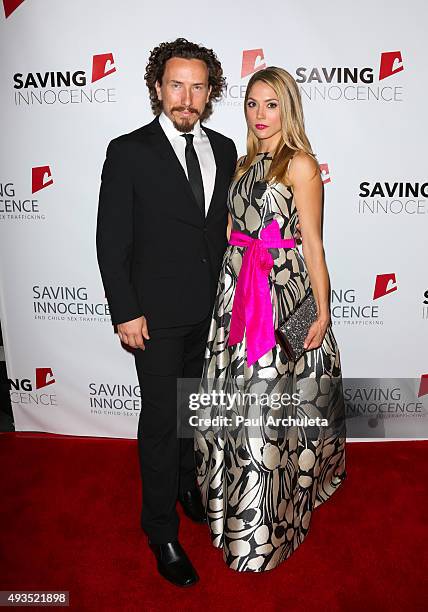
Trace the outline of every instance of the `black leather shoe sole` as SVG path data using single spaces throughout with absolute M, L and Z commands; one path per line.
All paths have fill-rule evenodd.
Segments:
M 194 585 L 199 581 L 199 577 L 195 572 L 194 576 L 188 578 L 187 581 L 183 582 L 175 580 L 168 572 L 164 571 L 163 567 L 158 565 L 158 571 L 161 576 L 173 585 L 181 587 L 189 587 Z
M 155 555 L 157 562 L 157 568 L 160 575 L 168 581 L 176 586 L 184 587 L 194 585 L 199 581 L 199 577 L 185 552 L 177 540 L 163 544 L 156 545 L 152 543 L 149 538 L 149 546 Z

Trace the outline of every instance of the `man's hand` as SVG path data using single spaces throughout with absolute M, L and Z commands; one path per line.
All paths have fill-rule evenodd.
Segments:
M 302 237 L 300 229 L 300 225 L 298 222 L 296 225 L 296 230 L 294 236 L 295 239 L 298 244 L 302 244 Z
M 148 331 L 146 318 L 142 316 L 138 318 L 124 323 L 122 323 L 117 325 L 118 334 L 122 342 L 132 348 L 139 348 L 145 351 L 144 339 L 149 339 L 150 337 Z

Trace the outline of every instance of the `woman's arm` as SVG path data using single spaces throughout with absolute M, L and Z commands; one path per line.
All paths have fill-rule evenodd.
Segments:
M 232 228 L 232 218 L 230 213 L 228 213 L 228 217 L 227 232 L 227 240 L 229 241 Z
M 315 160 L 303 152 L 298 152 L 290 163 L 289 176 L 293 189 L 294 197 L 300 223 L 303 247 L 303 253 L 317 307 L 318 315 L 317 319 L 310 329 L 305 342 L 305 348 L 309 350 L 319 347 L 322 343 L 325 334 L 330 321 L 329 292 L 330 286 L 321 234 L 322 204 L 322 183 L 318 165 Z

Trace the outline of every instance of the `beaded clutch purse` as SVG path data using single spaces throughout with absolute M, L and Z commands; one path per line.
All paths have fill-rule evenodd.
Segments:
M 290 360 L 297 361 L 304 352 L 304 342 L 310 327 L 317 318 L 317 309 L 315 299 L 311 290 L 298 307 L 285 321 L 281 322 L 275 332 L 277 342 L 281 345 Z

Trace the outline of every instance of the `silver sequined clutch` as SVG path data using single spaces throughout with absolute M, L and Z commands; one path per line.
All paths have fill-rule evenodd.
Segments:
M 304 342 L 310 327 L 317 318 L 317 309 L 315 299 L 311 290 L 298 307 L 284 322 L 280 323 L 275 332 L 277 340 L 284 350 L 288 358 L 296 362 L 304 352 Z

